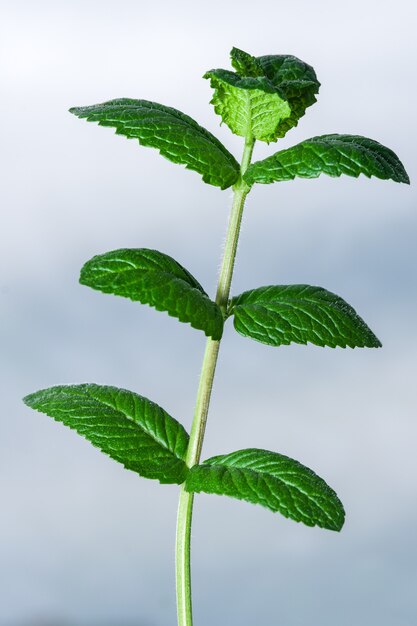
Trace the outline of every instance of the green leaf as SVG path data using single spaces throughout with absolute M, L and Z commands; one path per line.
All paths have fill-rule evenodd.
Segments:
M 331 134 L 312 138 L 302 142 L 290 148 L 279 152 L 261 161 L 256 162 L 249 166 L 244 176 L 245 181 L 250 185 L 254 183 L 270 183 L 278 181 L 290 180 L 296 177 L 309 178 L 316 178 L 322 173 L 335 177 L 345 174 L 350 176 L 357 177 L 362 173 L 369 177 L 375 176 L 381 179 L 390 179 L 396 182 L 409 183 L 409 178 L 401 162 L 392 150 L 371 139 L 359 136 Z
M 70 112 L 81 118 L 107 126 L 116 128 L 116 133 L 131 138 L 137 138 L 141 145 L 157 148 L 163 156 L 176 163 L 183 164 L 187 168 L 198 172 L 206 183 L 225 189 L 234 184 L 239 176 L 239 164 L 219 140 L 190 117 L 173 108 L 144 100 L 122 98 L 91 106 L 70 108 Z
M 120 249 L 93 257 L 83 266 L 80 276 L 80 283 L 100 291 L 126 297 L 154 307 L 160 311 L 164 311 L 183 322 L 190 323 L 192 327 L 202 330 L 209 336 L 216 340 L 221 339 L 223 328 L 223 315 L 218 305 L 209 298 L 201 286 L 192 275 L 171 257 L 155 250 L 143 249 Z
M 311 470 L 289 457 L 273 452 L 257 449 L 245 449 L 225 455 L 217 456 L 191 468 L 187 476 L 185 485 L 188 492 L 203 492 L 211 494 L 225 495 L 263 506 L 275 512 L 279 512 L 286 517 L 310 526 L 318 526 L 328 529 L 338 531 L 342 528 L 345 515 L 343 507 L 335 492 L 319 477 Z
M 281 121 L 289 116 L 291 112 L 289 105 L 265 77 L 249 78 L 242 78 L 230 71 L 218 69 L 207 72 L 204 77 L 210 79 L 210 85 L 215 90 L 212 102 L 216 111 L 234 134 L 245 137 L 249 136 L 265 142 L 276 141 L 277 137 L 277 130 Z
M 289 104 L 291 109 L 291 115 L 280 123 L 278 130 L 278 138 L 284 137 L 290 129 L 297 126 L 299 120 L 305 113 L 306 109 L 317 101 L 315 94 L 319 92 L 320 84 L 312 67 L 294 56 L 290 55 L 265 55 L 257 58 L 267 77 L 274 85 L 279 87 L 282 93 Z
M 352 307 L 338 296 L 320 287 L 305 285 L 282 285 L 263 287 L 245 292 L 231 300 L 228 314 L 234 316 L 234 328 L 242 335 L 272 346 L 287 345 L 293 342 L 301 344 L 311 343 L 319 346 L 340 347 L 380 347 L 381 343 Z
M 275 141 L 286 134 L 289 129 L 297 125 L 299 119 L 304 113 L 306 108 L 316 101 L 314 94 L 318 92 L 319 84 L 313 69 L 295 57 L 286 55 L 254 57 L 241 50 L 233 48 L 231 52 L 232 64 L 237 73 L 221 69 L 210 70 L 204 77 L 209 79 L 214 92 L 212 102 L 216 112 L 235 134 L 268 142 Z
M 157 479 L 162 483 L 172 483 L 181 484 L 185 479 L 187 468 L 184 461 L 188 444 L 188 435 L 182 426 L 155 403 L 132 392 L 114 387 L 91 384 L 81 384 L 68 386 L 58 386 L 36 392 L 25 397 L 24 401 L 26 405 L 49 416 L 75 430 L 103 452 L 129 469 L 146 478 Z

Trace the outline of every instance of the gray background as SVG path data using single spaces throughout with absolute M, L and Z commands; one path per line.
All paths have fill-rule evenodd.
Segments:
M 255 54 L 293 53 L 314 66 L 322 85 L 318 102 L 280 144 L 281 149 L 313 135 L 332 132 L 357 133 L 377 139 L 397 152 L 415 181 L 416 6 L 413 1 L 290 2 L 162 2 L 120 1 L 3 2 L 0 25 L 2 137 L 1 324 L 1 578 L 0 625 L 158 626 L 175 625 L 174 551 L 177 487 L 140 479 L 98 452 L 79 436 L 22 406 L 22 395 L 53 384 L 92 382 L 124 386 L 154 400 L 189 428 L 204 345 L 204 334 L 146 307 L 78 286 L 78 269 L 92 255 L 120 247 L 152 247 L 176 257 L 213 293 L 232 192 L 204 185 L 198 175 L 168 162 L 156 152 L 70 116 L 66 109 L 119 97 L 145 98 L 180 108 L 213 132 L 239 157 L 243 142 L 221 126 L 209 103 L 211 91 L 201 74 L 213 67 L 228 67 L 228 53 L 233 44 Z M 278 626 L 415 626 L 417 605 L 416 406 L 416 189 L 378 179 L 321 179 L 255 187 L 247 204 L 233 287 L 234 293 L 264 284 L 302 282 L 321 285 L 341 295 L 358 310 L 385 345 L 382 350 L 337 350 L 295 346 L 275 350 L 238 336 L 229 323 L 224 336 L 203 456 L 249 446 L 264 447 L 290 455 L 313 468 L 336 489 L 347 509 L 347 522 L 341 534 L 301 526 L 258 507 L 216 496 L 197 496 L 193 534 L 193 577 L 196 626 L 272 624 Z M 256 160 L 273 152 L 276 146 L 256 145 Z

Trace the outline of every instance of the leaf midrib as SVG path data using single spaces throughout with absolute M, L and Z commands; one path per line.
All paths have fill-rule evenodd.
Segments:
M 194 120 L 187 115 L 185 120 L 181 113 L 173 108 L 166 106 L 167 111 L 151 105 L 156 104 L 149 101 L 142 100 L 143 106 L 135 104 L 117 104 L 107 105 L 102 109 L 109 112 L 126 107 L 128 111 L 145 113 L 150 109 L 160 115 L 155 115 L 154 122 L 166 123 L 166 116 L 170 115 L 175 118 L 178 124 L 186 128 L 190 128 L 198 132 L 201 137 L 207 142 L 216 147 L 227 159 L 230 164 L 234 165 L 235 159 L 217 138 L 202 127 Z M 109 117 L 107 120 L 116 125 L 128 126 L 128 120 L 123 120 Z M 160 137 L 159 140 L 170 144 L 171 142 L 166 139 Z M 86 120 L 100 123 L 100 120 L 88 120 L 89 114 Z M 192 152 L 188 156 L 193 157 Z M 134 130 L 134 126 L 130 129 Z
M 106 272 L 108 271 L 116 276 L 123 276 L 130 277 L 127 275 L 138 273 L 142 275 L 145 274 L 154 274 L 159 276 L 165 279 L 169 282 L 174 280 L 179 282 L 190 290 L 198 292 L 200 294 L 205 296 L 210 299 L 207 293 L 202 289 L 204 288 L 199 288 L 193 284 L 167 270 L 155 269 L 137 268 L 139 267 L 132 266 L 131 268 L 120 270 L 105 270 Z M 158 285 L 145 290 L 148 291 L 159 287 Z M 133 284 L 135 283 L 129 281 L 128 284 Z
M 177 457 L 178 459 L 183 460 L 182 458 L 178 457 L 176 451 L 172 451 L 167 445 L 167 440 L 169 443 L 169 437 L 166 428 L 165 420 L 162 421 L 165 434 L 166 440 L 161 439 L 153 432 L 148 431 L 145 426 L 140 423 L 132 416 L 122 411 L 117 405 L 117 398 L 114 404 L 117 406 L 112 406 L 112 404 L 96 397 L 88 390 L 85 391 L 86 395 L 96 401 L 117 412 L 119 417 L 125 418 L 136 426 L 157 443 L 170 453 Z M 158 412 L 161 410 L 157 405 L 148 400 L 147 402 Z M 146 414 L 150 407 L 143 401 L 144 409 L 144 414 Z M 175 440 L 175 448 L 176 448 L 178 438 L 176 433 Z

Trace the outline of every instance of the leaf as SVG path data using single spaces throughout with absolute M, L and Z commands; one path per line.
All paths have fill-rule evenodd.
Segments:
M 211 102 L 214 106 L 215 111 L 227 125 L 234 134 L 245 137 L 250 136 L 255 139 L 268 142 L 277 140 L 277 130 L 281 121 L 289 116 L 291 112 L 289 105 L 265 77 L 247 78 L 242 78 L 230 71 L 218 69 L 207 72 L 204 77 L 210 79 L 210 85 L 215 91 Z
M 234 328 L 242 335 L 272 346 L 287 345 L 293 342 L 303 344 L 310 342 L 318 346 L 341 347 L 380 347 L 381 343 L 351 306 L 338 296 L 320 287 L 305 285 L 282 285 L 280 286 L 267 286 L 245 292 L 231 300 L 229 314 L 234 316 Z
M 172 483 L 181 484 L 185 479 L 187 468 L 184 461 L 188 444 L 188 435 L 183 427 L 160 407 L 149 400 L 130 391 L 114 387 L 91 384 L 82 384 L 67 386 L 58 386 L 36 392 L 25 397 L 24 401 L 26 405 L 51 417 L 76 431 L 103 452 L 129 469 L 146 478 L 157 479 L 162 483 Z
M 299 120 L 305 113 L 306 109 L 317 101 L 315 96 L 318 92 L 320 87 L 320 83 L 317 79 L 314 69 L 309 65 L 292 55 L 265 55 L 257 58 L 266 75 L 272 83 L 280 88 L 291 109 L 291 115 L 280 123 L 278 130 L 278 138 L 283 138 L 290 129 L 297 126 Z
M 270 183 L 278 181 L 290 180 L 296 177 L 309 178 L 316 178 L 322 173 L 335 177 L 345 174 L 350 176 L 357 177 L 362 173 L 369 177 L 375 176 L 381 179 L 390 179 L 396 182 L 409 183 L 409 178 L 401 162 L 392 150 L 369 138 L 353 135 L 344 135 L 333 134 L 310 138 L 290 148 L 279 152 L 261 161 L 256 162 L 249 166 L 244 177 L 246 182 L 250 185 L 254 183 Z
M 217 304 L 211 301 L 201 286 L 191 274 L 171 257 L 155 250 L 145 249 L 120 249 L 93 257 L 83 266 L 80 276 L 80 283 L 100 291 L 126 297 L 154 307 L 160 311 L 164 311 L 183 322 L 189 322 L 193 328 L 202 330 L 209 336 L 216 340 L 221 339 L 223 328 L 223 315 Z
M 187 491 L 192 492 L 225 495 L 263 506 L 275 512 L 279 512 L 286 517 L 309 526 L 317 526 L 331 530 L 340 531 L 343 525 L 345 514 L 342 504 L 333 490 L 311 470 L 298 462 L 284 455 L 260 449 L 247 449 L 211 458 L 202 464 L 193 466 L 188 473 L 185 485 Z
M 221 69 L 212 70 L 206 73 L 204 77 L 209 79 L 214 92 L 212 102 L 216 112 L 235 134 L 268 142 L 277 141 L 278 137 L 283 137 L 290 128 L 297 125 L 299 119 L 304 113 L 306 108 L 316 101 L 314 94 L 318 92 L 319 84 L 313 69 L 295 57 L 284 55 L 276 56 L 254 57 L 234 47 L 231 52 L 232 64 L 237 73 Z
M 223 189 L 228 188 L 236 182 L 240 171 L 239 164 L 219 140 L 190 117 L 173 108 L 144 100 L 122 98 L 91 106 L 70 108 L 70 112 L 77 116 L 102 125 L 116 128 L 116 133 L 131 138 L 137 138 L 141 145 L 157 148 L 163 156 L 176 163 L 182 164 L 202 175 L 203 181 Z

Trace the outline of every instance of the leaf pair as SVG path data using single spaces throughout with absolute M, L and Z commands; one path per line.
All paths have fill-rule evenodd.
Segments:
M 185 483 L 188 491 L 226 495 L 260 505 L 310 526 L 316 525 L 333 530 L 340 530 L 344 521 L 343 507 L 333 490 L 313 472 L 296 461 L 282 455 L 262 450 L 250 449 L 215 457 L 188 470 L 185 461 L 189 437 L 184 428 L 158 405 L 132 392 L 112 387 L 89 384 L 61 386 L 39 391 L 26 397 L 24 401 L 29 407 L 46 414 L 73 429 L 110 457 L 144 477 L 158 480 L 162 483 Z
M 205 74 L 214 90 L 212 102 L 216 111 L 234 134 L 267 142 L 276 141 L 294 127 L 316 99 L 320 84 L 312 67 L 292 55 L 274 55 L 254 57 L 234 47 L 231 52 L 231 63 L 236 72 L 222 69 L 211 70 Z M 91 106 L 70 108 L 70 112 L 89 121 L 116 128 L 116 133 L 138 140 L 140 144 L 158 149 L 163 156 L 201 174 L 204 182 L 225 189 L 239 181 L 240 168 L 235 158 L 219 140 L 190 117 L 173 108 L 144 100 L 121 98 Z M 406 183 L 410 181 L 401 162 L 391 150 L 371 139 L 354 135 L 332 135 L 314 137 L 251 165 L 243 176 L 248 185 L 288 180 L 298 177 L 315 178 L 322 173 L 332 176 L 348 175 L 357 177 L 361 174 Z
M 255 58 L 234 47 L 231 53 L 233 66 L 239 71 L 235 73 L 225 70 L 213 70 L 205 74 L 215 91 L 213 101 L 215 110 L 235 134 L 270 142 L 285 135 L 288 129 L 296 125 L 308 106 L 315 102 L 319 84 L 312 68 L 293 56 L 267 56 Z M 103 126 L 115 127 L 117 134 L 137 139 L 141 145 L 157 148 L 163 156 L 201 174 L 204 182 L 225 189 L 234 184 L 239 178 L 240 168 L 236 160 L 220 141 L 193 119 L 174 108 L 144 100 L 119 98 L 96 105 L 70 108 L 70 112 L 79 117 Z
M 351 306 L 338 296 L 322 288 L 305 285 L 265 286 L 246 292 L 230 300 L 227 316 L 234 316 L 234 327 L 240 334 L 272 346 L 287 345 L 292 342 L 304 344 L 310 342 L 318 346 L 341 347 L 380 347 L 380 342 Z M 155 250 L 143 249 L 122 249 L 93 257 L 82 269 L 79 282 L 100 291 L 126 297 L 154 307 L 160 311 L 165 311 L 216 340 L 221 338 L 223 330 L 223 316 L 219 306 L 210 299 L 196 279 L 174 259 Z
M 274 141 L 298 122 L 306 107 L 313 103 L 319 86 L 313 69 L 295 57 L 289 56 L 268 56 L 256 58 L 234 48 L 231 53 L 233 64 L 241 74 L 220 70 L 213 70 L 204 76 L 210 79 L 215 91 L 213 102 L 216 110 L 234 133 L 245 136 L 249 133 L 254 137 L 266 141 Z M 225 189 L 234 184 L 239 178 L 240 168 L 236 160 L 220 141 L 193 119 L 174 108 L 144 100 L 119 98 L 96 105 L 70 108 L 70 112 L 89 121 L 116 128 L 116 133 L 131 138 L 136 138 L 140 144 L 158 149 L 163 156 L 201 174 L 204 182 Z

